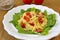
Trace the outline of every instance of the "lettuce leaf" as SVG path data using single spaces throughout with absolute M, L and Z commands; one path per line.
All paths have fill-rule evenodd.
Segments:
M 13 16 L 13 20 L 10 21 L 10 23 L 11 23 L 15 26 L 16 26 L 18 22 L 16 22 L 20 19 L 20 15 L 17 15 L 20 13 L 15 13 Z
M 44 35 L 47 35 L 48 34 L 50 29 L 55 25 L 56 21 L 56 15 L 55 14 L 51 14 L 47 16 L 47 21 L 48 19 L 47 26 L 42 30 L 44 31 L 40 34 Z
M 50 16 L 49 14 L 47 18 L 48 22 L 47 25 L 51 27 L 53 27 L 55 25 L 56 21 L 56 15 L 54 14 L 50 14 Z
M 44 10 L 44 15 L 47 16 L 48 16 L 47 10 Z
M 29 8 L 25 11 L 28 12 L 41 12 L 41 10 L 37 9 L 33 7 L 34 8 Z
M 52 28 L 48 26 L 49 27 L 45 27 L 41 33 L 43 35 L 47 35 L 48 34 L 50 29 Z

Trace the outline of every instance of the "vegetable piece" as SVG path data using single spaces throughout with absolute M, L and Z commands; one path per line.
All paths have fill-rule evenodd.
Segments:
M 22 25 L 17 24 L 15 27 L 17 30 L 21 32 L 25 30 L 20 26 Z
M 29 30 L 25 30 L 23 31 L 18 31 L 19 33 L 28 34 L 37 34 Z
M 44 15 L 44 13 L 41 14 Z
M 42 17 L 39 17 L 38 19 L 39 23 L 43 23 Z
M 36 16 L 39 17 L 45 18 L 44 17 L 44 13 L 41 12 L 41 14 L 38 13 L 40 12 L 36 12 Z
M 48 21 L 47 25 L 51 27 L 53 27 L 55 25 L 56 21 L 56 15 L 55 14 L 51 14 L 47 17 Z
M 42 4 L 44 0 L 34 0 L 34 3 L 40 5 L 38 4 Z
M 47 25 L 43 30 L 41 34 L 43 35 L 47 35 L 50 29 L 55 25 L 56 21 L 56 15 L 55 14 L 51 14 L 47 16 L 47 21 L 48 19 Z
M 29 8 L 25 11 L 28 12 L 41 12 L 41 10 L 37 9 L 33 7 L 34 8 Z
M 41 12 L 41 10 L 37 9 L 35 9 L 35 12 Z
M 24 13 L 25 12 L 27 11 L 24 10 L 22 8 L 18 15 L 20 16 L 20 19 Z
M 36 17 L 39 17 L 40 16 L 38 11 L 37 13 L 36 11 Z
M 45 17 L 46 16 L 48 15 L 46 9 L 44 12 Z
M 14 16 L 13 14 L 13 19 L 16 21 L 20 18 L 18 14 L 16 12 Z
M 21 13 L 22 15 L 25 11 L 26 10 L 21 9 Z
M 34 23 L 32 22 L 28 23 L 33 26 L 34 26 Z
M 34 7 L 30 9 L 32 10 L 30 11 L 34 11 L 35 13 L 35 8 Z
M 26 16 L 30 17 L 31 19 L 32 16 L 30 12 L 26 12 Z
M 34 8 L 30 8 L 30 12 L 35 12 L 36 8 L 32 7 Z
M 21 24 L 20 24 L 22 28 L 26 28 L 25 25 L 26 24 L 22 22 Z
M 42 33 L 42 29 L 38 28 L 37 27 L 36 32 L 40 33 L 41 31 Z
M 13 20 L 10 21 L 10 23 L 11 23 L 15 26 L 16 26 L 18 22 L 17 22 L 20 18 L 20 17 L 19 13 L 15 13 L 13 16 Z
M 32 0 L 24 0 L 22 1 L 26 4 L 31 4 L 32 2 Z
M 47 35 L 48 34 L 50 29 L 52 28 L 50 27 L 46 27 L 46 29 L 45 27 L 41 33 L 43 35 Z
M 33 8 L 29 8 L 25 11 L 27 12 L 31 12 L 31 9 Z
M 26 16 L 24 16 L 24 18 L 27 22 L 30 21 L 30 18 Z
M 36 15 L 39 15 L 39 12 L 36 12 Z

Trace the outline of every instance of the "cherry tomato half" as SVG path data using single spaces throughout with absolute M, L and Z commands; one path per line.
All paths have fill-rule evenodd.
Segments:
M 24 18 L 27 22 L 30 21 L 30 18 L 26 16 L 24 16 Z
M 32 16 L 30 12 L 27 12 L 26 15 L 27 16 L 31 18 Z
M 39 23 L 43 23 L 42 17 L 39 17 L 38 19 Z
M 33 26 L 34 26 L 34 23 L 32 22 L 28 23 Z
M 36 32 L 42 32 L 42 29 L 38 28 L 37 27 Z
M 22 22 L 21 25 L 22 28 L 26 28 L 25 25 L 26 24 Z

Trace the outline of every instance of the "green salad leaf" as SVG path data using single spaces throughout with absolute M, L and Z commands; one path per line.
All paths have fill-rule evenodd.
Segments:
M 56 15 L 54 14 L 50 14 L 50 16 L 49 14 L 47 18 L 48 22 L 47 25 L 51 27 L 53 27 L 55 25 L 56 21 Z
M 41 12 L 41 10 L 37 9 L 35 9 L 35 12 Z
M 27 12 L 31 12 L 31 8 L 29 8 L 25 11 Z
M 30 12 L 41 12 L 41 10 L 37 9 L 33 7 L 34 8 L 29 8 L 25 11 Z
M 34 11 L 35 13 L 35 8 L 29 8 L 25 11 L 30 12 Z
M 11 23 L 15 26 L 16 26 L 18 22 L 16 22 L 20 19 L 20 15 L 17 14 L 19 13 L 15 13 L 15 15 L 13 15 L 13 20 L 10 21 L 10 23 Z
M 44 15 L 47 16 L 48 16 L 47 10 L 44 10 Z
M 45 27 L 41 33 L 43 35 L 47 35 L 48 34 L 50 29 L 52 28 L 48 26 L 46 27 Z
M 29 30 L 26 30 L 22 31 L 18 30 L 19 33 L 30 34 L 36 34 L 36 33 Z
M 21 15 L 25 12 L 27 12 L 25 10 L 21 9 L 20 15 Z

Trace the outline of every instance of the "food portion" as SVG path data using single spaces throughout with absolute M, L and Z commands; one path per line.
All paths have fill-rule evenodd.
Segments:
M 45 9 L 44 12 L 40 12 L 42 11 L 39 9 L 33 8 L 29 8 L 26 10 L 21 9 L 21 11 L 17 13 L 16 12 L 13 16 L 13 20 L 10 21 L 10 23 L 12 23 L 18 31 L 18 32 L 28 34 L 38 34 L 47 35 L 48 34 L 50 29 L 55 25 L 56 21 L 56 16 L 57 15 L 53 14 L 48 15 L 48 13 Z
M 24 30 L 31 30 L 32 32 L 41 32 L 45 26 L 47 23 L 47 19 L 45 15 L 43 14 L 45 13 L 39 12 L 25 12 L 22 16 L 18 21 L 18 22 Z M 41 31 L 40 31 L 40 30 L 41 30 Z

